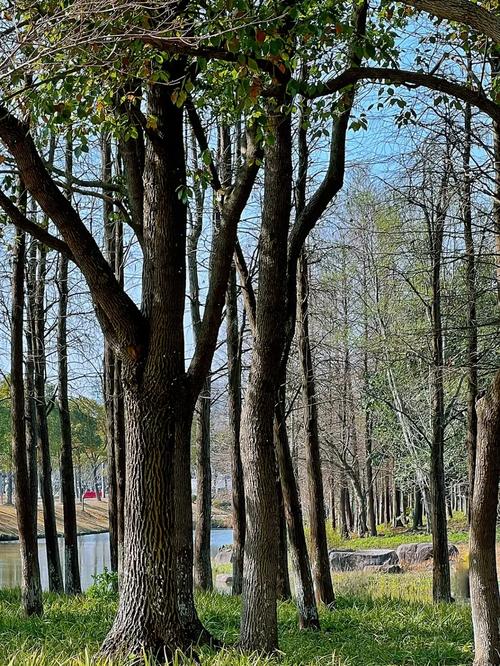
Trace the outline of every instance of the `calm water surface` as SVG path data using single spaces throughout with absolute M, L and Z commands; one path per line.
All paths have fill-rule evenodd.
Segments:
M 93 582 L 93 576 L 102 572 L 105 567 L 110 568 L 109 539 L 109 533 L 103 534 L 85 535 L 79 536 L 79 554 L 82 588 L 87 589 Z M 0 542 L 0 588 L 14 588 L 21 586 L 21 568 L 18 542 Z M 211 535 L 211 546 L 213 556 L 221 545 L 232 544 L 232 529 L 213 529 Z M 46 555 L 45 540 L 39 539 L 39 554 L 43 589 L 48 589 L 47 562 Z M 59 543 L 62 562 L 64 558 L 62 538 Z

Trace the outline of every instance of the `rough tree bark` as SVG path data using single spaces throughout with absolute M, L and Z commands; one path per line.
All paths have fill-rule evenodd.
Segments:
M 500 372 L 497 372 L 490 390 L 477 404 L 478 424 L 478 433 L 474 491 L 472 499 L 470 530 L 470 570 L 469 575 L 472 617 L 474 632 L 475 653 L 474 666 L 498 666 L 500 662 L 500 603 L 496 557 L 496 527 L 499 483 L 500 479 Z
M 256 321 L 250 375 L 242 416 L 242 456 L 245 478 L 245 502 L 247 514 L 247 532 L 245 542 L 245 569 L 240 644 L 245 649 L 271 652 L 277 648 L 276 583 L 278 548 L 278 520 L 273 432 L 274 410 L 280 372 L 277 360 L 281 358 L 284 342 L 284 331 L 274 323 L 285 321 L 285 306 L 283 295 L 286 285 L 287 243 L 291 201 L 292 166 L 291 161 L 291 125 L 289 116 L 271 108 L 269 112 L 269 130 L 276 140 L 266 147 L 266 168 L 264 180 L 264 198 L 260 239 L 259 270 L 259 296 L 256 306 Z

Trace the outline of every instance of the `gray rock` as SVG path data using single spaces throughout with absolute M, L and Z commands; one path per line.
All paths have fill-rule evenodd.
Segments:
M 349 551 L 341 550 L 333 550 L 329 551 L 330 566 L 333 571 L 361 571 L 367 566 L 379 566 L 397 564 L 398 558 L 395 550 L 385 549 L 372 549 L 368 550 Z
M 398 547 L 396 551 L 400 562 L 409 565 L 419 564 L 431 560 L 433 556 L 433 548 L 432 543 L 411 543 L 409 544 L 403 544 Z M 449 548 L 449 557 L 452 559 L 458 556 L 459 552 L 456 546 L 450 543 Z
M 216 577 L 215 582 L 215 586 L 216 588 L 220 588 L 231 587 L 233 582 L 231 574 L 217 574 Z
M 218 551 L 215 555 L 214 560 L 215 564 L 221 565 L 222 564 L 228 564 L 232 563 L 232 546 L 228 545 L 225 545 L 220 547 Z

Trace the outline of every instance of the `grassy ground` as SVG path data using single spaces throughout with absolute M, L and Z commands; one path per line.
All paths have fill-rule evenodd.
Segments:
M 318 632 L 298 631 L 295 605 L 283 602 L 279 607 L 280 654 L 274 660 L 242 655 L 230 647 L 217 653 L 202 649 L 199 657 L 203 666 L 264 666 L 269 661 L 289 666 L 293 664 L 343 666 L 469 666 L 472 661 L 472 634 L 469 608 L 460 604 L 433 606 L 430 602 L 430 578 L 427 572 L 402 576 L 341 574 L 335 576 L 337 607 L 335 611 L 321 610 L 322 631 Z M 46 612 L 43 618 L 24 619 L 19 612 L 19 594 L 14 591 L 2 591 L 0 595 L 0 666 L 82 666 L 93 663 L 92 658 L 111 623 L 116 605 L 111 594 L 90 594 L 72 599 L 49 595 L 45 596 Z M 201 618 L 210 630 L 230 646 L 237 640 L 240 614 L 240 599 L 227 596 L 212 594 L 198 596 L 198 606 Z

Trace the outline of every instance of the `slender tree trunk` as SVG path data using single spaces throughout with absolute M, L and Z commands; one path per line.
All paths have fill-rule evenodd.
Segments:
M 498 371 L 488 394 L 477 403 L 478 425 L 478 433 L 474 491 L 472 497 L 470 532 L 470 570 L 469 574 L 472 616 L 474 632 L 475 654 L 474 666 L 498 666 L 500 662 L 500 631 L 499 627 L 500 609 L 500 602 L 496 556 L 496 528 L 498 505 L 498 492 L 500 480 L 500 374 Z
M 442 202 L 439 202 L 434 222 L 429 222 L 429 235 L 432 266 L 432 301 L 431 312 L 433 351 L 432 376 L 432 434 L 430 476 L 431 504 L 431 524 L 433 543 L 433 598 L 435 602 L 448 602 L 452 601 L 451 592 L 446 511 L 446 494 L 444 464 L 444 445 L 445 425 L 443 371 L 444 364 L 441 307 L 441 269 L 445 216 L 445 211 L 441 208 Z M 443 177 L 442 190 L 445 186 L 446 177 Z
M 231 444 L 232 503 L 233 517 L 233 575 L 232 594 L 237 595 L 242 593 L 243 575 L 243 561 L 245 537 L 245 506 L 243 473 L 240 446 L 241 400 L 241 352 L 238 325 L 238 314 L 236 280 L 236 271 L 233 263 L 230 275 L 226 299 L 227 354 L 228 362 L 228 407 Z
M 53 592 L 62 593 L 64 589 L 58 542 L 52 481 L 52 469 L 47 417 L 47 407 L 45 394 L 46 378 L 45 327 L 45 300 L 46 264 L 46 248 L 39 243 L 37 254 L 37 269 L 35 299 L 35 377 L 36 423 L 37 445 L 40 456 L 40 486 L 43 509 L 49 584 L 49 589 Z
M 23 370 L 23 322 L 24 300 L 24 274 L 26 246 L 24 233 L 17 233 L 14 246 L 12 269 L 12 308 L 11 339 L 11 415 L 12 445 L 15 481 L 15 498 L 21 557 L 22 583 L 22 607 L 26 615 L 42 614 L 43 610 L 42 593 L 38 558 L 37 525 L 36 515 L 33 511 L 26 439 Z
M 278 399 L 275 411 L 274 428 L 274 438 L 284 506 L 284 513 L 288 530 L 288 535 L 292 557 L 297 607 L 299 614 L 299 627 L 304 628 L 319 628 L 319 617 L 315 598 L 313 581 L 302 516 L 302 510 L 298 490 L 298 486 L 294 472 L 286 425 L 284 403 L 284 378 L 282 378 L 282 384 L 278 392 Z
M 7 474 L 7 483 L 6 504 L 8 505 L 12 505 L 13 503 L 13 479 L 12 464 L 11 466 L 11 470 L 10 468 Z
M 414 499 L 413 524 L 413 530 L 419 530 L 423 525 L 423 506 L 422 493 L 419 483 L 415 487 Z
M 68 258 L 61 254 L 59 261 L 57 284 L 59 293 L 59 303 L 57 344 L 58 366 L 58 390 L 57 403 L 59 414 L 61 437 L 60 470 L 62 504 L 63 502 L 64 542 L 65 589 L 67 594 L 76 594 L 81 593 L 80 573 L 79 569 L 78 546 L 74 480 L 71 424 L 68 393 L 68 360 L 67 327 L 69 289 L 68 284 Z M 69 184 L 72 171 L 73 145 L 69 132 L 66 147 L 66 174 Z M 71 200 L 71 191 L 68 185 L 67 197 Z
M 264 199 L 260 243 L 259 266 L 259 296 L 256 309 L 256 325 L 249 382 L 242 417 L 242 455 L 245 478 L 245 499 L 247 515 L 247 531 L 245 543 L 245 570 L 240 642 L 244 649 L 272 652 L 277 648 L 276 586 L 279 518 L 277 508 L 275 462 L 273 439 L 274 408 L 280 376 L 279 364 L 285 343 L 284 330 L 277 322 L 285 322 L 285 298 L 288 229 L 290 216 L 292 171 L 291 156 L 291 124 L 289 116 L 271 109 L 268 120 L 269 130 L 275 138 L 275 143 L 266 147 L 266 169 L 264 181 Z
M 298 320 L 300 357 L 302 370 L 302 389 L 304 409 L 305 446 L 309 512 L 309 522 L 311 533 L 311 558 L 313 578 L 317 599 L 328 605 L 333 604 L 335 599 L 331 577 L 326 536 L 326 521 L 318 426 L 315 383 L 309 332 L 309 281 L 307 257 L 303 249 L 299 262 L 298 287 L 298 301 L 299 315 Z
M 372 462 L 372 417 L 371 410 L 367 409 L 365 414 L 366 420 L 366 478 L 368 498 L 367 496 L 368 504 L 367 508 L 368 518 L 368 524 L 370 536 L 377 536 L 377 524 L 375 512 L 375 501 L 373 475 Z
M 196 428 L 197 474 L 197 487 L 196 510 L 194 556 L 194 578 L 195 586 L 205 591 L 213 589 L 211 558 L 210 544 L 211 534 L 211 497 L 212 490 L 210 454 L 211 377 L 207 377 L 203 389 L 198 399 L 195 412 Z
M 468 103 L 465 108 L 465 137 L 463 151 L 463 158 L 464 178 L 461 190 L 462 202 L 462 216 L 464 229 L 467 296 L 467 432 L 466 437 L 468 457 L 468 468 L 469 498 L 472 499 L 474 484 L 474 479 L 477 433 L 477 425 L 476 402 L 478 387 L 477 367 L 478 363 L 478 337 L 476 303 L 477 299 L 476 280 L 476 260 L 472 225 L 471 186 L 471 107 Z M 469 68 L 473 67 L 468 55 Z
M 29 246 L 28 259 L 28 264 L 26 272 L 27 322 L 25 334 L 26 342 L 25 383 L 25 409 L 26 437 L 28 456 L 28 469 L 30 484 L 30 497 L 33 515 L 37 517 L 38 509 L 38 459 L 36 429 L 36 410 L 34 380 L 34 298 L 36 279 L 36 242 L 32 240 Z
M 288 563 L 288 552 L 287 531 L 283 498 L 278 469 L 276 475 L 276 482 L 278 502 L 279 518 L 279 537 L 277 583 L 277 598 L 282 601 L 291 600 L 291 593 Z
M 348 504 L 348 496 L 347 483 L 344 472 L 343 474 L 342 472 L 340 480 L 340 497 L 339 510 L 340 528 L 340 532 L 341 538 L 346 539 L 350 538 L 349 537 Z

